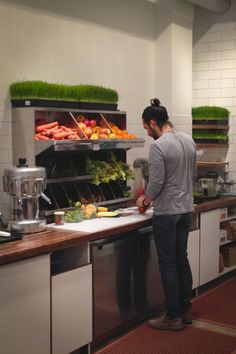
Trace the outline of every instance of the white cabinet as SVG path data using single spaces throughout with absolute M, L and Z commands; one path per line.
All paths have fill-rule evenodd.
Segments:
M 189 233 L 188 244 L 188 257 L 192 273 L 193 281 L 193 289 L 197 288 L 199 285 L 199 257 L 200 237 L 200 230 L 194 230 Z
M 0 353 L 5 354 L 50 354 L 50 262 L 49 255 L 44 255 L 6 265 L 0 266 Z
M 51 273 L 52 323 L 52 354 L 66 354 L 73 352 L 81 347 L 89 344 L 92 340 L 92 266 L 90 263 L 90 250 L 89 243 L 85 242 L 84 244 L 59 250 L 52 253 L 51 258 Z
M 219 209 L 201 213 L 200 224 L 200 286 L 218 277 L 219 273 L 219 226 L 220 221 L 219 214 Z
M 52 354 L 66 354 L 75 350 L 82 346 L 86 345 L 92 341 L 92 266 L 91 264 L 56 275 L 52 277 Z

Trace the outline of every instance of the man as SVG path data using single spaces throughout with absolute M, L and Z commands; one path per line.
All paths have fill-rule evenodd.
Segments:
M 191 304 L 190 300 L 192 292 L 192 275 L 187 256 L 187 246 L 189 230 L 191 225 L 193 206 L 193 196 L 192 192 L 193 180 L 193 176 L 196 160 L 196 149 L 195 144 L 191 137 L 186 134 L 178 132 L 170 122 L 166 108 L 160 105 L 159 99 L 153 99 L 150 106 L 145 109 L 142 116 L 143 121 L 143 125 L 147 132 L 155 141 L 150 147 L 149 156 L 149 180 L 144 194 L 139 197 L 136 202 L 136 206 L 147 208 L 152 202 L 154 207 L 153 224 L 153 232 L 158 256 L 161 275 L 165 297 L 166 311 L 164 315 L 149 321 L 148 324 L 153 327 L 158 329 L 179 330 L 183 329 L 184 323 L 191 324 Z

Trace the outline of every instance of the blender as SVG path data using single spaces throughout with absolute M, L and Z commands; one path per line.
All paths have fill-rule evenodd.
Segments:
M 142 157 L 134 160 L 133 164 L 134 172 L 134 178 L 133 189 L 136 200 L 138 197 L 138 196 L 143 194 L 145 189 L 148 182 L 148 176 L 149 178 L 148 169 L 148 161 L 146 158 L 142 158 Z

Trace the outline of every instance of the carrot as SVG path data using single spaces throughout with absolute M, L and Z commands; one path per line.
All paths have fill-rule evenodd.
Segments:
M 45 124 L 44 124 L 36 126 L 36 132 L 39 133 L 40 133 L 45 130 L 56 127 L 57 125 L 58 127 L 58 122 L 56 121 L 51 123 Z
M 35 140 L 50 140 L 49 137 L 47 137 L 41 134 L 35 134 L 35 138 L 38 138 Z
M 73 129 L 65 126 L 61 126 L 61 129 L 66 132 L 72 132 L 75 130 Z
M 56 127 L 52 129 L 51 130 L 52 134 L 56 133 L 63 132 L 63 131 L 59 125 L 58 127 Z
M 41 135 L 45 136 L 50 138 L 50 136 L 51 138 L 53 134 L 51 129 L 41 132 Z
M 53 139 L 58 140 L 59 140 L 63 139 L 68 138 L 69 135 L 71 135 L 71 132 L 60 132 L 58 133 L 54 133 L 53 135 Z
M 80 137 L 76 134 L 72 134 L 68 136 L 68 139 L 75 140 L 80 140 Z

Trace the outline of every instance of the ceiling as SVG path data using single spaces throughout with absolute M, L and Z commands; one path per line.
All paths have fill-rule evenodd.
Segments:
M 219 13 L 227 11 L 230 7 L 231 3 L 231 0 L 185 0 L 197 6 L 199 6 L 212 11 Z M 146 0 L 153 3 L 156 3 L 160 0 Z

